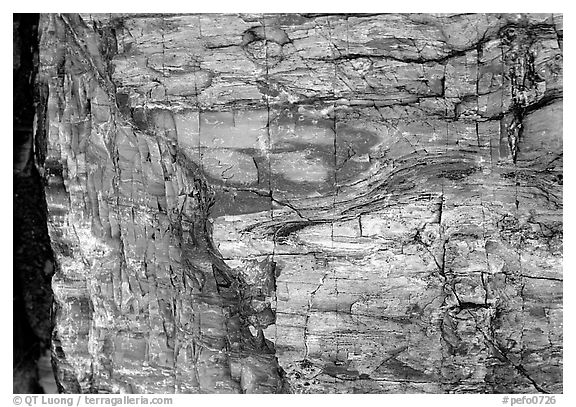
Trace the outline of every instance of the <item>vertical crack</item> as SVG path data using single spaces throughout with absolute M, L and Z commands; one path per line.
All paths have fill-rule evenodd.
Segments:
M 200 169 L 203 174 L 204 172 L 203 158 L 202 149 L 202 107 L 200 103 L 200 95 L 198 87 L 198 82 L 194 80 L 194 91 L 196 102 L 196 106 L 198 113 L 198 141 L 197 145 L 198 151 L 198 160 Z M 202 40 L 201 15 L 197 16 L 199 34 L 200 38 L 200 43 Z M 195 64 L 194 73 L 197 74 L 198 70 Z
M 338 162 L 337 127 L 337 113 L 335 101 L 336 99 L 336 90 L 335 88 L 338 77 L 338 69 L 334 51 L 337 49 L 332 39 L 332 27 L 329 20 L 327 20 L 328 32 L 328 38 L 332 55 L 334 69 L 333 73 L 334 75 L 332 83 L 332 97 L 333 101 L 332 108 L 333 154 L 333 174 L 334 194 L 332 204 L 332 208 L 333 216 L 331 220 L 331 242 L 332 250 L 334 247 L 334 218 L 336 214 L 337 198 L 339 190 L 338 179 Z M 333 267 L 334 282 L 336 297 L 336 330 L 335 334 L 336 344 L 336 356 L 339 360 L 340 356 L 339 325 L 339 302 L 338 277 L 336 267 Z
M 314 297 L 320 288 L 323 286 L 328 273 L 325 273 L 322 277 L 317 287 L 311 292 L 309 297 L 307 310 L 304 325 L 304 331 L 303 335 L 304 339 L 305 354 L 303 359 L 304 361 L 308 359 L 309 351 L 308 344 L 307 339 L 308 341 L 308 324 L 312 307 Z

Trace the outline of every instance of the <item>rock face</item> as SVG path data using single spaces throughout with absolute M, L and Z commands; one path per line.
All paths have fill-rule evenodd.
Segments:
M 58 265 L 52 281 L 54 302 L 53 363 L 63 392 L 427 392 L 562 392 L 562 15 L 253 15 L 42 15 L 39 83 L 47 88 L 45 133 L 36 156 L 46 182 L 50 234 Z

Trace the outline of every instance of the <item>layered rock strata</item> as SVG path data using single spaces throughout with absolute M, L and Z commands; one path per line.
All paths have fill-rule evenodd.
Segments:
M 52 284 L 55 298 L 53 352 L 58 382 L 64 392 L 460 392 L 562 392 L 562 15 L 232 15 L 44 15 L 41 20 L 41 83 L 47 88 L 44 148 L 36 152 L 47 183 L 49 226 L 58 265 Z

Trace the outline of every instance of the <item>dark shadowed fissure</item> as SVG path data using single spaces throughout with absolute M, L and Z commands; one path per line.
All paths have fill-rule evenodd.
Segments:
M 41 112 L 44 106 L 40 90 L 35 87 L 35 80 L 38 69 L 38 14 L 13 14 L 13 104 L 14 108 L 13 123 L 13 256 L 13 391 L 19 393 L 41 393 L 47 391 L 41 387 L 38 369 L 38 359 L 48 351 L 51 331 L 50 310 L 52 299 L 50 280 L 53 273 L 53 257 L 47 230 L 47 215 L 45 195 L 41 179 L 34 162 L 34 152 L 35 132 L 42 132 L 42 125 L 36 125 L 35 116 L 37 111 Z M 52 375 L 49 369 L 44 374 Z

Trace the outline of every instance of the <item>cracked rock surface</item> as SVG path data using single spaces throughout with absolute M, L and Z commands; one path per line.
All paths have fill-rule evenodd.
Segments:
M 394 15 L 255 15 L 82 15 L 42 15 L 38 84 L 48 89 L 39 109 L 45 109 L 45 129 L 35 156 L 46 183 L 50 237 L 58 264 L 52 282 L 54 298 L 52 354 L 62 392 L 188 392 L 407 393 L 562 392 L 562 94 L 562 15 Z

